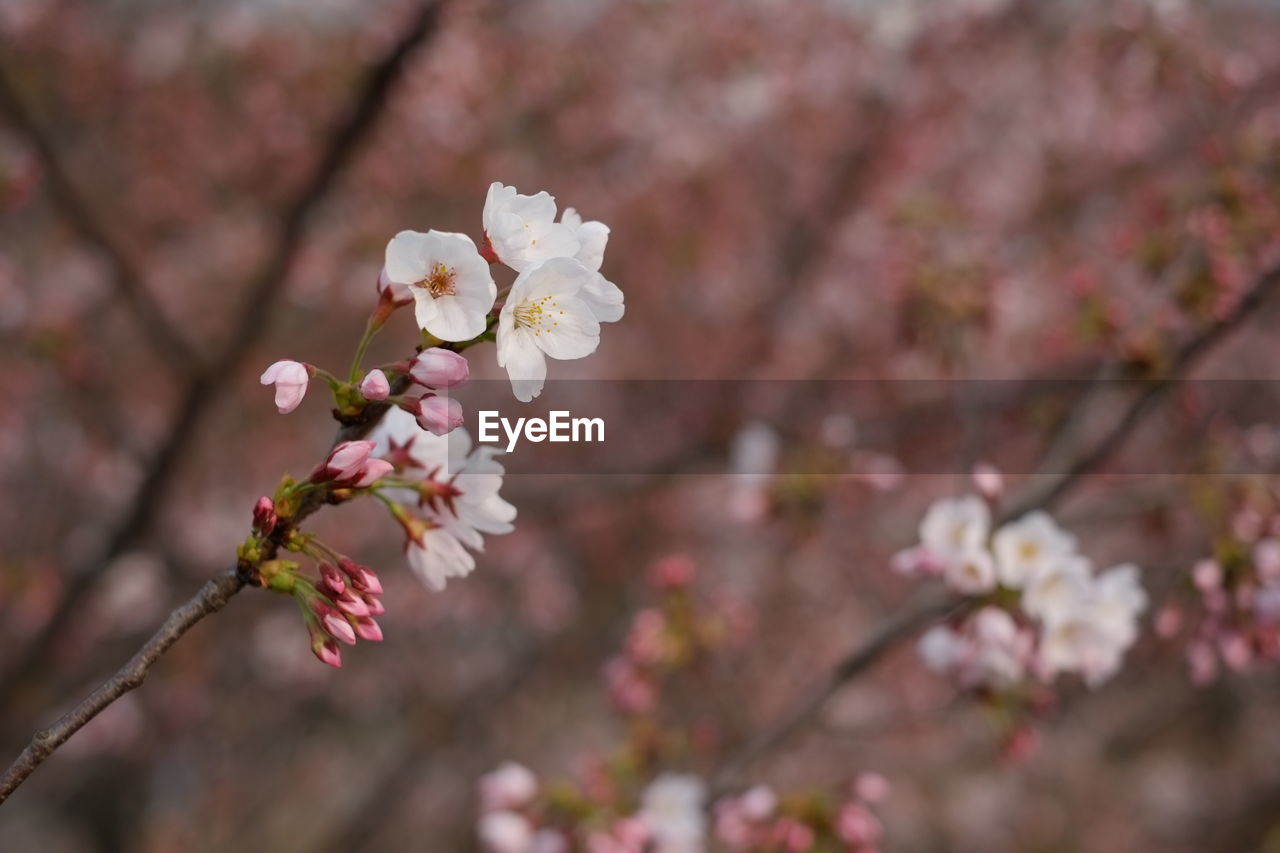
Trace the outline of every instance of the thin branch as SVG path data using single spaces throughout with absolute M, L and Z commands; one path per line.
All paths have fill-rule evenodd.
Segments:
M 0 69 L 0 112 L 23 137 L 38 159 L 50 199 L 81 240 L 98 250 L 107 260 L 115 289 L 124 296 L 146 332 L 144 337 L 153 342 L 174 366 L 186 373 L 194 372 L 199 362 L 199 355 L 167 316 L 146 285 L 143 276 L 123 246 L 117 242 L 76 187 L 57 149 L 27 108 L 3 69 Z
M 757 735 L 721 766 L 714 776 L 713 786 L 718 789 L 730 784 L 740 772 L 766 753 L 780 745 L 811 722 L 830 699 L 845 685 L 869 669 L 889 651 L 923 627 L 969 606 L 969 601 L 933 589 L 925 591 L 916 601 L 879 625 L 863 643 L 837 662 L 824 679 L 777 722 Z
M 1280 287 L 1280 264 L 1263 273 L 1252 288 L 1230 314 L 1211 324 L 1190 339 L 1176 352 L 1163 377 L 1146 381 L 1143 389 L 1116 423 L 1089 451 L 1079 458 L 1060 477 L 1039 493 L 1035 493 L 1018 502 L 1004 514 L 1006 518 L 1015 518 L 1032 510 L 1054 505 L 1080 484 L 1084 477 L 1100 468 L 1122 446 L 1150 412 L 1197 364 L 1202 358 L 1264 305 Z
M 197 427 L 264 328 L 283 291 L 283 284 L 299 248 L 308 219 L 350 161 L 386 106 L 399 72 L 416 49 L 438 29 L 442 3 L 437 1 L 424 3 L 397 42 L 377 66 L 370 71 L 351 110 L 336 128 L 317 165 L 293 203 L 285 209 L 276 248 L 255 278 L 232 337 L 204 371 L 193 379 L 174 419 L 168 437 L 148 466 L 132 503 L 102 551 L 73 572 L 60 603 L 0 687 L 0 706 L 8 705 L 18 687 L 40 669 L 54 639 L 71 623 L 71 618 L 111 561 L 125 551 L 146 531 L 162 502 L 163 492 L 196 433 Z
M 1052 507 L 1115 454 L 1167 392 L 1210 351 L 1266 304 L 1280 287 L 1280 264 L 1264 272 L 1231 313 L 1206 327 L 1178 349 L 1164 377 L 1150 381 L 1109 432 L 1044 491 L 1028 497 L 1003 514 L 1003 521 L 1035 509 Z M 745 768 L 811 723 L 830 700 L 841 688 L 876 664 L 886 653 L 931 623 L 963 611 L 974 604 L 974 599 L 949 596 L 911 604 L 876 628 L 868 639 L 838 662 L 823 681 L 774 724 L 765 729 L 726 761 L 714 775 L 715 788 L 724 789 Z
M 141 685 L 156 662 L 184 634 L 205 617 L 222 609 L 232 597 L 246 585 L 236 569 L 231 569 L 208 581 L 192 599 L 172 612 L 160 628 L 121 669 L 86 698 L 48 727 L 37 731 L 26 748 L 0 778 L 0 803 L 4 802 L 57 748 L 113 702 Z

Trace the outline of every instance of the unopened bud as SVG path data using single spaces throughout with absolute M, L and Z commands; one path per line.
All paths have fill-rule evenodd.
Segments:
M 378 368 L 369 372 L 359 384 L 358 389 L 363 397 L 372 401 L 380 401 L 386 399 L 390 392 L 390 384 L 384 372 Z
M 436 435 L 446 435 L 462 424 L 463 414 L 461 404 L 455 399 L 437 394 L 428 394 L 414 402 L 413 414 L 422 428 Z
M 438 389 L 455 387 L 466 382 L 469 377 L 469 365 L 467 359 L 457 353 L 441 348 L 430 348 L 418 354 L 410 365 L 410 375 L 414 382 L 429 388 Z
M 274 529 L 278 521 L 273 502 L 269 497 L 264 496 L 259 498 L 253 510 L 253 528 L 264 535 L 269 535 Z

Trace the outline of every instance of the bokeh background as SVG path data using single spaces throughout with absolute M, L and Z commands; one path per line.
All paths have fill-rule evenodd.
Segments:
M 775 0 L 449 2 L 436 16 L 406 2 L 0 0 L 0 685 L 0 744 L 14 756 L 31 732 L 117 667 L 175 604 L 233 559 L 254 502 L 287 470 L 303 476 L 327 449 L 333 428 L 320 393 L 282 418 L 256 376 L 285 356 L 343 370 L 370 310 L 385 241 L 401 228 L 480 232 L 480 209 L 490 180 L 543 190 L 613 229 L 604 271 L 626 291 L 627 313 L 589 360 L 553 364 L 553 377 L 597 380 L 904 380 L 901 404 L 887 400 L 880 426 L 955 448 L 954 473 L 981 459 L 1025 475 L 1049 448 L 1070 458 L 1125 402 L 1105 388 L 1079 418 L 1070 406 L 1027 407 L 1002 431 L 939 436 L 920 390 L 962 379 L 1093 378 L 1115 367 L 1158 372 L 1181 341 L 1214 322 L 1276 256 L 1280 235 L 1280 6 L 1249 2 L 806 2 Z M 858 424 L 840 420 L 790 441 L 785 406 L 767 426 L 728 392 L 669 400 L 672 454 L 650 472 L 511 476 L 504 491 L 520 511 L 516 533 L 490 542 L 474 576 L 432 595 L 404 567 L 399 531 L 369 506 L 321 514 L 315 529 L 380 571 L 388 588 L 385 643 L 358 647 L 335 672 L 315 662 L 292 604 L 251 590 L 183 639 L 144 685 L 74 738 L 0 810 L 0 851 L 446 851 L 474 849 L 474 778 L 507 757 L 563 777 L 622 735 L 599 676 L 635 610 L 653 600 L 645 569 L 672 552 L 697 561 L 699 593 L 741 614 L 750 636 L 684 688 L 688 713 L 705 717 L 726 752 L 774 720 L 912 592 L 888 567 L 932 498 L 969 488 L 963 473 L 926 476 L 859 442 Z M 999 717 L 922 668 L 907 642 L 836 697 L 819 722 L 753 765 L 751 778 L 783 786 L 834 784 L 866 769 L 889 777 L 888 851 L 1256 851 L 1280 845 L 1280 683 L 1266 666 L 1191 687 L 1179 642 L 1145 634 L 1120 676 L 1097 692 L 1071 686 L 1035 726 L 1039 747 L 1012 761 Z M 1168 400 L 1116 455 L 1147 476 L 1093 476 L 1059 511 L 1095 560 L 1139 562 L 1156 606 L 1178 594 L 1242 493 L 1270 501 L 1278 399 L 1252 384 L 1247 417 L 1205 411 L 1191 391 Z M 1197 366 L 1200 378 L 1275 379 L 1275 312 L 1264 307 Z M 415 342 L 409 318 L 398 316 L 374 349 L 391 359 Z M 490 346 L 471 351 L 473 377 L 501 380 Z M 1159 476 L 1164 461 L 1190 459 L 1205 476 Z M 1038 478 L 1008 476 L 1014 493 Z

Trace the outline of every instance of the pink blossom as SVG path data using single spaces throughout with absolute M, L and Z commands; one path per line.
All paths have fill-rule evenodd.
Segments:
M 456 387 L 466 382 L 469 377 L 469 364 L 467 359 L 455 352 L 436 347 L 425 350 L 417 355 L 410 365 L 409 373 L 414 382 L 432 389 L 440 389 Z
M 434 394 L 427 394 L 412 403 L 411 413 L 415 416 L 420 427 L 438 436 L 447 434 L 463 424 L 462 406 L 455 398 Z
M 651 585 L 658 589 L 675 589 L 689 586 L 693 581 L 695 574 L 695 567 L 692 559 L 685 555 L 674 555 L 663 559 L 654 564 L 650 570 L 648 578 Z
M 275 402 L 281 414 L 286 414 L 296 409 L 305 396 L 312 373 L 310 366 L 299 362 L 288 360 L 280 360 L 269 366 L 259 378 L 262 385 L 275 385 Z
M 378 623 L 370 616 L 355 618 L 354 631 L 358 637 L 367 641 L 378 642 L 383 640 L 383 633 Z
M 390 384 L 384 372 L 379 369 L 372 369 L 359 384 L 358 389 L 362 396 L 368 400 L 379 401 L 386 399 L 390 392 Z
M 504 811 L 520 809 L 530 804 L 538 793 L 538 778 L 526 767 L 513 761 L 507 761 L 491 772 L 481 777 L 478 784 L 481 811 Z
M 253 515 L 253 527 L 263 535 L 269 535 L 274 529 L 278 521 L 273 502 L 269 497 L 264 496 L 259 498 L 254 508 Z

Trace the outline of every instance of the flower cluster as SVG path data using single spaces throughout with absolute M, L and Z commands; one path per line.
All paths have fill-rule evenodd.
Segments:
M 1034 676 L 1047 683 L 1061 673 L 1079 673 L 1091 687 L 1103 683 L 1119 669 L 1125 653 L 1138 636 L 1138 618 L 1148 603 L 1135 566 L 1126 563 L 1096 574 L 1090 560 L 1077 551 L 1075 537 L 1061 528 L 1047 513 L 1037 510 L 992 531 L 991 507 L 987 499 L 973 495 L 938 501 L 931 506 L 920 525 L 920 544 L 896 557 L 897 567 L 904 572 L 940 576 L 952 590 L 972 598 L 977 606 L 968 610 L 952 624 L 935 627 L 923 636 L 918 650 L 930 669 L 954 674 L 963 685 L 1005 689 Z
M 621 650 L 606 663 L 602 672 L 610 701 L 619 712 L 630 715 L 650 715 L 658 706 L 664 679 L 688 666 L 701 656 L 712 653 L 727 642 L 740 638 L 748 630 L 740 614 L 730 607 L 698 607 L 692 597 L 691 587 L 695 578 L 695 567 L 690 558 L 674 554 L 655 563 L 648 574 L 650 585 L 663 594 L 663 606 L 643 608 L 635 614 Z
M 662 684 L 684 671 L 690 671 L 741 631 L 740 620 L 723 606 L 706 606 L 694 592 L 695 566 L 689 558 L 677 555 L 656 562 L 648 574 L 649 585 L 662 596 L 662 605 L 637 613 L 620 652 L 603 670 L 610 694 L 617 709 L 630 717 L 627 739 L 614 755 L 587 759 L 576 783 L 543 784 L 529 768 L 509 761 L 479 780 L 477 835 L 487 853 L 704 853 L 708 850 L 873 853 L 878 850 L 882 827 L 870 808 L 888 795 L 888 782 L 872 773 L 859 777 L 842 797 L 833 799 L 819 791 L 779 795 L 765 785 L 712 800 L 704 775 L 687 769 L 705 759 L 699 749 L 717 740 L 704 720 L 682 725 L 661 712 Z
M 507 369 L 516 397 L 527 402 L 540 394 L 546 375 L 546 358 L 577 359 L 596 351 L 601 324 L 619 320 L 625 311 L 622 291 L 600 273 L 610 228 L 566 208 L 558 221 L 555 199 L 544 191 L 529 197 L 496 182 L 489 189 L 482 215 L 484 234 L 481 248 L 464 233 L 401 231 L 388 242 L 377 286 L 377 301 L 345 379 L 311 363 L 277 360 L 260 377 L 261 384 L 274 386 L 276 406 L 282 414 L 292 412 L 303 402 L 312 380 L 320 377 L 332 391 L 335 418 L 371 440 L 340 442 L 304 483 L 285 477 L 272 500 L 265 497 L 254 512 L 254 530 L 238 551 L 242 573 L 252 582 L 297 598 L 318 656 L 328 664 L 339 665 L 338 645 L 382 637 L 373 617 L 382 612 L 376 576 L 297 528 L 298 523 L 318 507 L 368 495 L 381 501 L 405 533 L 407 562 L 432 590 L 442 590 L 450 579 L 469 575 L 486 536 L 510 533 L 517 510 L 499 495 L 505 471 L 492 448 L 472 448 L 459 401 L 449 393 L 469 381 L 470 367 L 463 350 L 494 340 L 499 365 Z M 423 341 L 410 357 L 365 369 L 364 356 L 372 339 L 398 309 L 410 307 Z M 318 562 L 319 581 L 302 576 L 297 563 L 275 557 L 280 549 L 311 555 Z M 517 273 L 511 287 L 501 294 L 489 270 L 499 262 Z
M 374 435 L 382 454 L 399 476 L 396 485 L 380 491 L 380 495 L 406 533 L 406 553 L 410 567 L 432 590 L 443 590 L 449 578 L 464 577 L 475 568 L 475 559 L 467 549 L 483 551 L 483 534 L 499 535 L 511 532 L 517 509 L 499 495 L 505 470 L 495 458 L 501 451 L 487 446 L 472 447 L 469 434 L 462 428 L 447 438 L 422 429 L 415 420 L 397 409 L 387 414 Z
M 1192 682 L 1201 685 L 1214 681 L 1224 668 L 1234 672 L 1245 671 L 1260 664 L 1280 662 L 1280 513 L 1267 503 L 1251 501 L 1238 508 L 1230 519 L 1229 530 L 1219 537 L 1214 554 L 1196 562 L 1188 576 L 1195 600 L 1194 610 L 1171 603 L 1161 610 L 1155 621 L 1156 631 L 1169 639 L 1185 633 L 1187 661 Z
M 883 833 L 882 827 L 872 808 L 889 796 L 890 785 L 880 774 L 868 773 L 859 776 L 849 788 L 846 796 L 833 806 L 826 798 L 791 798 L 784 801 L 768 786 L 756 786 L 736 796 L 725 796 L 715 805 L 714 836 L 729 849 L 746 853 L 771 853 L 776 850 L 797 853 L 813 850 L 838 850 L 850 853 L 878 853 Z

